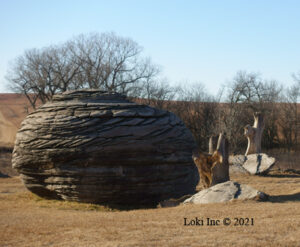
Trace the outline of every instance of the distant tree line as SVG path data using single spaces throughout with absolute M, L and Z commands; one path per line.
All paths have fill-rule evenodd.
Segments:
M 243 129 L 245 125 L 253 123 L 252 112 L 261 111 L 265 116 L 265 128 L 263 140 L 263 148 L 285 148 L 290 151 L 298 148 L 300 121 L 298 104 L 300 97 L 300 74 L 294 76 L 295 84 L 289 88 L 284 88 L 275 81 L 265 81 L 258 74 L 239 71 L 228 85 L 223 87 L 218 96 L 209 95 L 201 84 L 172 86 L 166 80 L 159 77 L 160 73 L 159 67 L 151 62 L 149 58 L 142 56 L 142 49 L 137 43 L 130 39 L 117 36 L 113 33 L 80 35 L 62 44 L 43 48 L 29 50 L 15 60 L 7 74 L 7 82 L 12 90 L 25 95 L 33 108 L 40 104 L 52 99 L 53 95 L 65 91 L 86 88 L 95 88 L 107 91 L 123 93 L 134 99 L 143 99 L 143 102 L 158 108 L 172 111 L 182 119 L 193 134 L 201 149 L 207 150 L 209 136 L 225 131 L 230 143 L 231 152 L 240 152 L 246 148 L 246 139 L 243 135 Z
M 201 84 L 183 87 L 172 88 L 167 85 L 161 85 L 168 93 L 163 96 L 154 93 L 148 97 L 148 104 L 171 111 L 178 115 L 192 132 L 201 149 L 207 150 L 209 137 L 212 135 L 216 135 L 221 132 L 225 132 L 230 143 L 230 151 L 236 153 L 244 152 L 247 145 L 247 141 L 244 135 L 244 127 L 248 124 L 253 124 L 253 112 L 262 112 L 265 117 L 265 127 L 262 142 L 263 149 L 282 148 L 286 149 L 290 151 L 299 149 L 300 115 L 300 75 L 294 75 L 295 83 L 291 87 L 285 88 L 275 81 L 264 81 L 257 73 L 247 73 L 240 70 L 228 85 L 223 88 L 218 96 L 213 96 L 206 93 L 205 89 Z M 162 89 L 158 89 L 155 91 L 162 91 Z

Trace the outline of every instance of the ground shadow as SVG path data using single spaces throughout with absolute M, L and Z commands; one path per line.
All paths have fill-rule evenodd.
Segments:
M 124 211 L 138 210 L 147 209 L 153 209 L 157 208 L 157 204 L 153 205 L 126 205 L 110 204 L 97 204 L 104 206 L 113 210 Z
M 298 193 L 287 195 L 281 195 L 273 196 L 269 196 L 269 201 L 271 202 L 278 203 L 282 203 L 290 201 L 300 201 L 300 192 Z
M 0 172 L 0 178 L 8 178 L 11 177 L 7 175 Z
M 269 173 L 265 174 L 261 174 L 261 176 L 269 177 L 282 178 L 295 178 L 299 177 L 300 179 L 300 170 L 290 169 L 286 169 L 282 171 L 281 170 L 277 171 L 272 171 L 272 169 Z
M 260 176 L 267 177 L 282 178 L 300 178 L 300 174 L 265 174 L 267 175 L 262 175 Z

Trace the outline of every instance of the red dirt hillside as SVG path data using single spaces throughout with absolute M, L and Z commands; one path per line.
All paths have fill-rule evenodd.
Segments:
M 22 121 L 27 115 L 27 108 L 29 107 L 29 103 L 25 96 L 20 94 L 8 93 L 2 93 L 0 96 L 0 146 L 13 147 L 16 133 L 19 128 Z

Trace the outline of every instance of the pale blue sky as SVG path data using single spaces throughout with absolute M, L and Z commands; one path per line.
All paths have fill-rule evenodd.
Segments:
M 144 55 L 152 57 L 152 61 L 162 66 L 162 75 L 168 78 L 170 83 L 187 82 L 202 82 L 210 93 L 216 90 L 234 76 L 238 70 L 245 70 L 249 72 L 260 72 L 263 78 L 277 80 L 283 84 L 289 85 L 293 83 L 292 74 L 300 71 L 300 1 L 282 0 L 221 0 L 217 1 L 161 0 L 103 0 L 94 1 L 84 0 L 80 1 L 70 0 L 0 0 L 0 92 L 6 92 L 4 77 L 11 61 L 27 49 L 38 48 L 66 41 L 76 35 L 83 33 L 112 31 L 119 35 L 129 37 L 139 43 L 144 49 Z

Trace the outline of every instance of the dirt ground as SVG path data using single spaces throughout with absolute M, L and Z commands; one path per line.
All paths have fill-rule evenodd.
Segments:
M 199 205 L 181 205 L 177 207 L 123 211 L 118 211 L 94 205 L 60 201 L 46 200 L 37 197 L 26 190 L 18 177 L 8 178 L 0 178 L 0 247 L 35 246 L 84 246 L 88 247 L 101 246 L 246 246 L 300 246 L 300 175 L 296 173 L 283 173 L 278 170 L 267 176 L 232 175 L 231 180 L 249 185 L 270 195 L 270 200 L 266 202 L 248 201 L 235 201 L 226 203 Z M 248 225 L 235 225 L 235 218 L 250 219 Z M 204 220 L 204 225 L 183 225 L 197 218 Z M 220 221 L 220 225 L 206 225 L 207 218 Z M 229 218 L 232 222 L 227 227 L 223 223 L 224 218 Z

